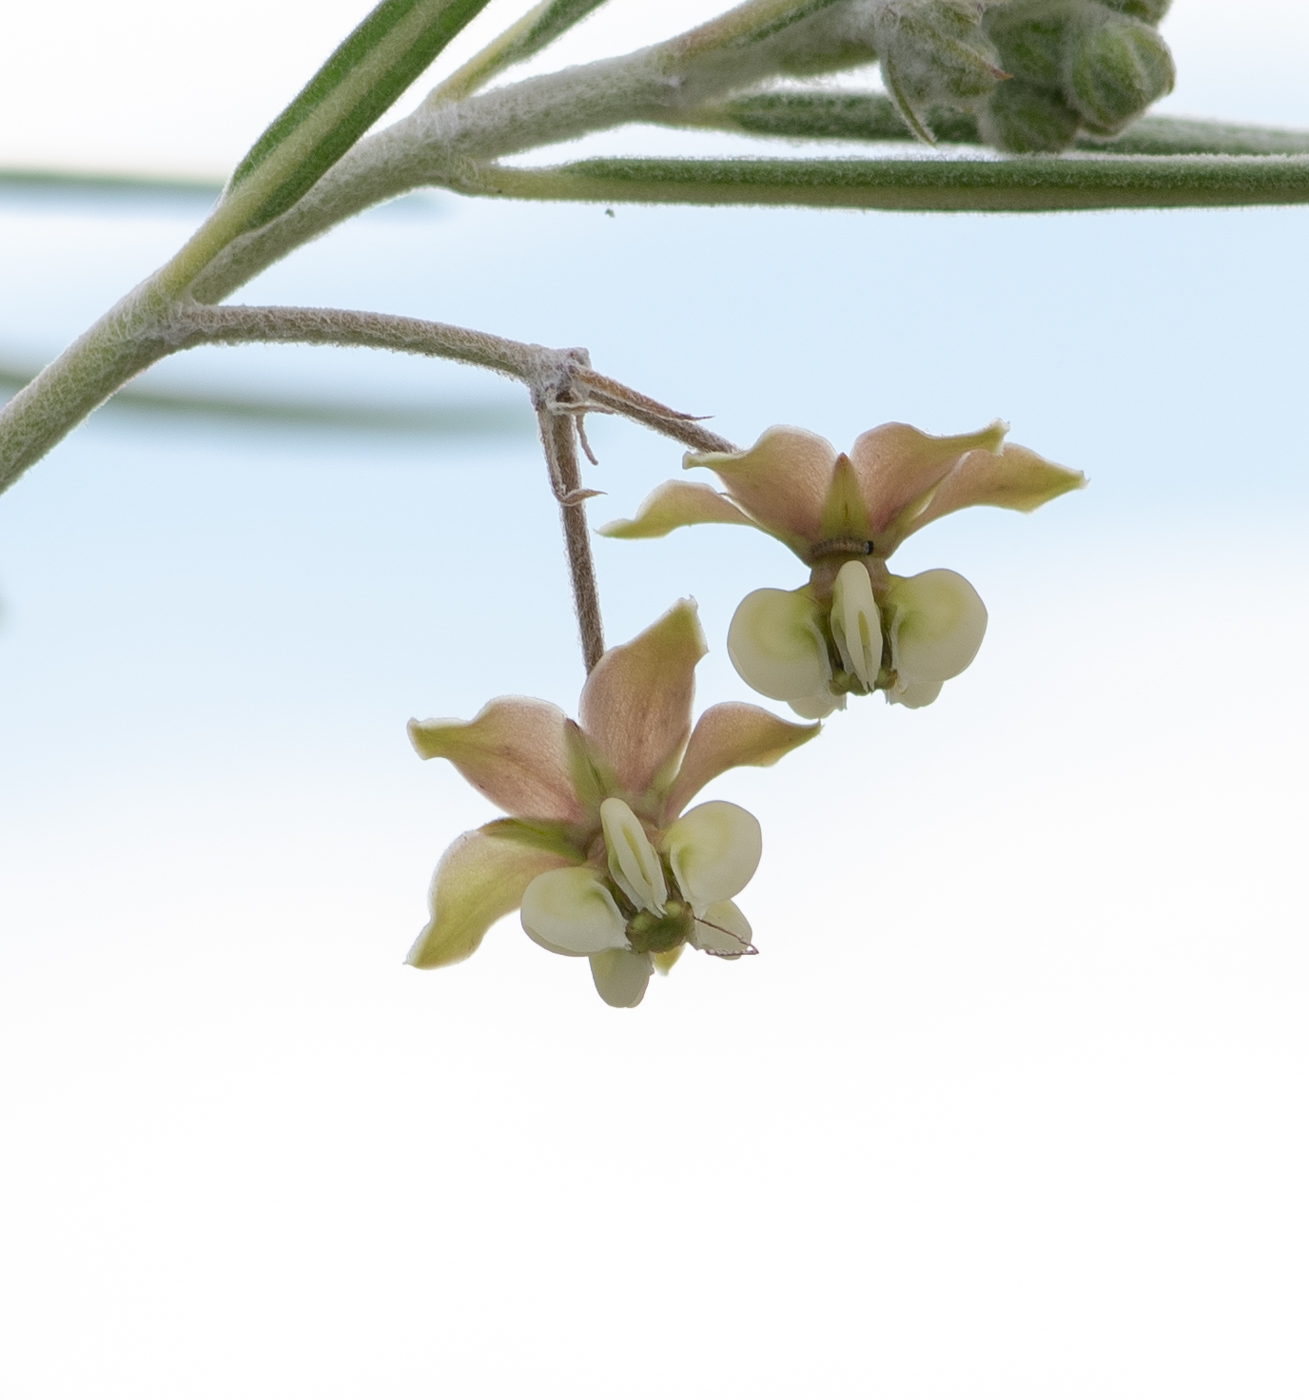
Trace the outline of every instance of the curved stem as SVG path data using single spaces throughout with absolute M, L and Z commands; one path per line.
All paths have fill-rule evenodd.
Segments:
M 537 388 L 557 378 L 573 357 L 585 352 L 553 349 L 447 324 L 396 315 L 329 308 L 264 306 L 211 306 L 188 301 L 174 310 L 163 332 L 172 351 L 204 344 L 295 343 L 376 348 L 455 361 L 489 369 Z
M 592 369 L 585 349 L 560 349 L 520 342 L 456 326 L 390 314 L 324 308 L 217 306 L 188 303 L 176 309 L 165 331 L 170 352 L 203 344 L 296 343 L 370 347 L 451 360 L 490 369 L 522 382 L 533 392 L 538 408 L 571 416 L 594 412 L 620 415 L 697 451 L 736 452 L 734 444 L 707 429 L 695 417 L 677 411 Z
M 211 306 L 189 301 L 160 309 L 152 300 L 150 284 L 145 284 L 9 402 L 0 421 L 0 494 L 65 433 L 137 373 L 170 354 L 204 344 L 295 343 L 375 348 L 450 360 L 493 370 L 523 383 L 549 412 L 572 416 L 592 412 L 618 414 L 697 451 L 736 451 L 734 444 L 704 428 L 696 418 L 673 409 L 591 369 L 585 349 L 545 347 L 456 326 L 395 315 L 328 308 Z

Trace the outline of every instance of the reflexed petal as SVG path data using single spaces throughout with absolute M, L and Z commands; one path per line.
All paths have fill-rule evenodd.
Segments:
M 941 682 L 959 674 L 972 662 L 983 640 L 987 622 L 986 607 L 970 583 L 954 571 L 936 568 L 909 578 L 894 578 L 886 600 L 893 668 L 904 685 Z
M 966 452 L 979 448 L 998 448 L 1007 426 L 998 422 L 975 434 L 938 438 L 901 423 L 884 424 L 859 436 L 850 454 L 862 488 L 874 536 L 880 534 L 942 481 Z
M 503 840 L 479 830 L 462 834 L 443 855 L 433 879 L 430 896 L 431 918 L 408 953 L 407 962 L 418 969 L 441 967 L 463 960 L 475 951 L 492 924 L 518 907 L 531 883 L 545 872 L 557 871 L 566 864 L 564 857 L 511 840 Z
M 721 801 L 711 801 L 693 808 L 670 827 L 661 844 L 668 855 L 673 872 L 682 893 L 695 910 L 729 899 L 745 887 L 757 869 L 762 850 L 761 826 L 752 814 L 735 804 Z
M 736 670 L 751 687 L 770 698 L 787 701 L 802 700 L 825 692 L 832 673 L 826 643 L 820 629 L 817 606 L 806 590 L 759 589 L 747 595 L 735 612 L 729 628 L 727 648 Z
M 732 901 L 726 900 L 709 906 L 695 925 L 692 940 L 697 949 L 732 959 L 742 956 L 753 947 L 751 926 L 745 916 Z
M 860 561 L 850 560 L 842 566 L 835 581 L 831 617 L 832 633 L 846 671 L 856 676 L 868 690 L 873 689 L 881 667 L 883 644 L 880 614 L 874 598 L 868 569 Z
M 967 506 L 988 505 L 1029 512 L 1067 492 L 1085 487 L 1085 474 L 1050 463 L 1031 450 L 1015 444 L 1006 444 L 997 451 L 975 450 L 965 455 L 940 486 L 925 509 L 913 521 L 906 533 L 911 533 L 933 520 Z
M 525 931 L 536 941 L 552 951 L 576 955 L 590 955 L 606 949 L 627 947 L 626 923 L 613 898 L 593 869 L 581 865 L 543 872 L 530 883 L 522 897 L 521 918 Z
M 690 800 L 710 781 L 729 769 L 738 766 L 769 766 L 820 732 L 817 725 L 797 725 L 786 721 L 757 706 L 736 702 L 714 705 L 702 714 L 694 729 L 666 807 L 667 817 L 676 817 Z
M 907 708 L 915 709 L 924 707 L 934 702 L 938 697 L 943 687 L 944 682 L 916 682 L 896 686 L 885 692 L 889 703 L 902 705 Z
M 795 427 L 770 427 L 751 449 L 741 454 L 687 454 L 685 467 L 709 467 L 723 480 L 731 497 L 770 531 L 778 535 L 804 558 L 808 547 L 820 538 L 823 506 L 828 494 L 838 454 L 830 442 L 817 435 Z
M 638 908 L 662 914 L 669 895 L 661 864 L 640 823 L 628 805 L 618 798 L 608 798 L 601 805 L 600 812 L 610 873 L 615 882 Z
M 675 480 L 663 483 L 643 501 L 633 519 L 614 521 L 600 527 L 598 533 L 612 538 L 637 539 L 662 537 L 679 527 L 705 523 L 728 523 L 754 525 L 753 521 L 725 496 L 708 485 Z
M 566 718 L 560 709 L 543 701 L 519 697 L 505 697 L 490 701 L 471 722 L 445 720 L 411 721 L 407 729 L 414 747 L 424 759 L 439 757 L 449 760 L 465 779 L 506 812 L 522 818 L 577 822 L 584 817 L 569 770 L 564 731 Z
M 580 701 L 581 727 L 596 758 L 607 766 L 623 791 L 638 799 L 660 781 L 669 781 L 690 737 L 695 664 L 708 651 L 694 602 L 685 599 L 630 642 L 607 650 L 584 685 Z
M 591 955 L 590 962 L 594 983 L 601 997 L 608 1005 L 620 1008 L 633 1008 L 642 1001 L 652 970 L 651 955 L 621 950 L 611 950 Z

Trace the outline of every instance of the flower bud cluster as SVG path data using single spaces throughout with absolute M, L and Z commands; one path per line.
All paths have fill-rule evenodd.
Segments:
M 976 109 L 983 138 L 1001 150 L 1016 153 L 1055 152 L 1069 148 L 1081 133 L 1107 138 L 1116 135 L 1174 87 L 1175 70 L 1168 46 L 1155 27 L 1168 8 L 1168 0 L 1015 0 L 987 11 L 983 25 L 1009 78 L 995 85 Z

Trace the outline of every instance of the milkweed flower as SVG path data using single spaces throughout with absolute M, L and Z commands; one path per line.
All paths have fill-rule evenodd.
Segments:
M 792 724 L 754 706 L 731 702 L 710 707 L 691 728 L 695 665 L 707 650 L 693 601 L 682 601 L 633 641 L 607 650 L 581 691 L 578 723 L 545 701 L 520 697 L 494 699 L 471 721 L 411 721 L 409 735 L 422 758 L 443 757 L 508 816 L 459 837 L 442 858 L 432 883 L 429 920 L 408 955 L 409 964 L 421 968 L 443 967 L 472 955 L 493 922 L 517 909 L 528 937 L 554 953 L 588 958 L 600 997 L 615 1007 L 637 1006 L 655 967 L 667 972 L 686 946 L 728 959 L 754 952 L 749 922 L 732 901 L 755 873 L 761 852 L 760 825 L 750 813 L 728 801 L 708 801 L 686 811 L 688 802 L 711 780 L 735 765 L 770 765 L 818 732 L 817 724 Z
M 710 522 L 752 525 L 784 543 L 811 569 L 809 582 L 798 590 L 760 589 L 746 596 L 729 628 L 728 651 L 741 677 L 756 690 L 815 720 L 845 705 L 846 696 L 881 690 L 891 702 L 916 708 L 933 702 L 945 681 L 965 670 L 979 650 L 987 622 L 986 606 L 966 579 L 949 569 L 933 569 L 908 578 L 891 574 L 886 562 L 905 538 L 946 514 L 974 504 L 1028 511 L 1086 482 L 1082 474 L 1054 465 L 1024 447 L 1004 443 L 1007 426 L 998 422 L 976 434 L 935 437 L 895 422 L 862 433 L 848 454 L 838 452 L 825 438 L 795 427 L 772 427 L 746 452 L 688 454 L 684 465 L 714 470 L 727 489 L 723 493 L 701 483 L 667 481 L 647 498 L 634 518 L 603 527 L 601 534 L 628 539 L 662 536 L 681 526 Z

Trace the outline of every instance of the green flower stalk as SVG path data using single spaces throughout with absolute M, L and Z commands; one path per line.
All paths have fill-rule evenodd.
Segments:
M 969 581 L 951 570 L 935 569 L 906 579 L 891 573 L 886 562 L 904 539 L 945 514 L 976 504 L 1028 511 L 1084 483 L 1083 474 L 1054 465 L 1024 447 L 1003 442 L 1007 426 L 998 422 L 976 434 L 936 438 L 903 424 L 887 424 L 860 435 L 848 456 L 815 434 L 793 427 L 772 427 L 746 452 L 687 454 L 685 466 L 712 468 L 727 491 L 681 480 L 664 483 L 643 503 L 635 518 L 603 526 L 601 533 L 618 538 L 651 538 L 694 523 L 731 523 L 755 526 L 787 545 L 810 569 L 810 581 L 798 590 L 758 589 L 740 604 L 729 629 L 728 649 L 737 671 L 751 687 L 814 720 L 845 706 L 847 695 L 882 691 L 889 701 L 917 709 L 937 699 L 943 684 L 969 666 L 982 642 L 988 615 Z
M 555 954 L 588 958 L 598 993 L 611 1006 L 632 1007 L 642 1001 L 652 970 L 669 971 L 686 946 L 730 960 L 755 951 L 749 922 L 732 901 L 754 874 L 763 848 L 759 823 L 733 803 L 711 800 L 686 811 L 687 804 L 709 781 L 736 765 L 769 765 L 818 733 L 818 725 L 793 725 L 755 706 L 733 703 L 711 706 L 691 728 L 694 668 L 707 649 L 693 602 L 683 601 L 631 642 L 607 650 L 581 691 L 578 724 L 544 701 L 513 696 L 492 701 L 469 723 L 439 720 L 410 723 L 409 734 L 422 758 L 445 757 L 478 789 L 510 815 L 461 836 L 442 857 L 432 884 L 429 920 L 407 958 L 418 969 L 444 966 L 471 956 L 494 921 L 520 908 L 522 925 L 532 940 Z

